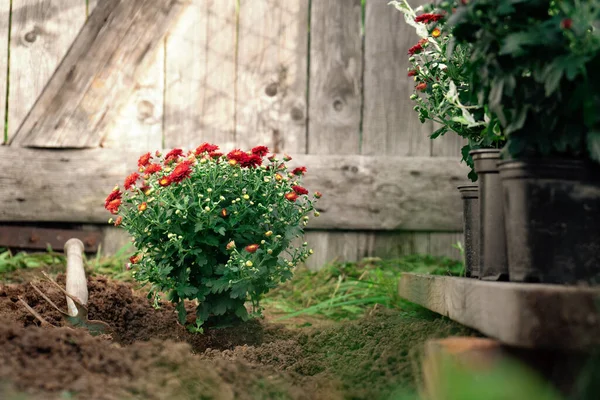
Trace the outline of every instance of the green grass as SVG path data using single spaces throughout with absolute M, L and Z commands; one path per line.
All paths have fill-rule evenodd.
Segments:
M 285 314 L 279 320 L 302 316 L 317 316 L 336 321 L 357 319 L 373 308 L 379 306 L 415 311 L 421 308 L 404 300 L 398 296 L 397 289 L 398 280 L 402 272 L 413 272 L 442 275 L 461 275 L 464 266 L 461 262 L 445 258 L 426 255 L 412 255 L 392 260 L 383 260 L 376 258 L 369 258 L 357 263 L 336 263 L 329 265 L 318 271 L 311 271 L 302 267 L 296 269 L 293 279 L 270 292 L 263 301 L 264 305 Z

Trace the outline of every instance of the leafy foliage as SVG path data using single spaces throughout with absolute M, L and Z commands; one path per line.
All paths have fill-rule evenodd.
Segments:
M 473 181 L 477 180 L 470 151 L 479 148 L 497 148 L 504 145 L 505 139 L 497 122 L 491 121 L 488 107 L 479 104 L 476 99 L 471 98 L 469 76 L 465 72 L 464 65 L 469 62 L 471 51 L 471 43 L 455 43 L 451 27 L 447 25 L 447 15 L 460 4 L 458 0 L 426 5 L 413 9 L 406 0 L 389 2 L 403 13 L 407 23 L 415 28 L 416 32 L 422 39 L 409 50 L 411 67 L 408 72 L 409 76 L 413 76 L 416 83 L 411 99 L 416 102 L 415 108 L 422 123 L 429 119 L 441 125 L 430 137 L 434 139 L 449 132 L 454 132 L 465 139 L 467 143 L 462 150 L 462 159 L 471 169 L 468 177 Z
M 589 157 L 600 162 L 600 31 L 600 0 L 581 1 L 577 0 L 472 0 L 459 7 L 449 22 L 459 46 L 471 46 L 471 55 L 467 63 L 463 64 L 463 72 L 471 89 L 470 102 L 488 105 L 494 122 L 499 124 L 508 138 L 508 152 L 514 156 L 546 156 L 551 155 Z
M 265 166 L 262 160 L 268 150 L 260 145 L 251 152 L 234 150 L 226 156 L 215 152 L 217 146 L 204 144 L 184 157 L 182 150 L 176 148 L 164 157 L 157 152 L 153 157 L 148 153 L 142 156 L 139 161 L 141 177 L 136 171 L 126 178 L 124 194 L 117 186 L 107 199 L 106 207 L 118 216 L 115 224 L 125 228 L 133 237 L 138 253 L 131 258 L 132 273 L 136 280 L 151 284 L 149 295 L 159 307 L 162 292 L 167 294 L 168 300 L 176 303 L 180 322 L 184 324 L 187 318 L 183 300 L 197 300 L 196 325 L 192 330 L 201 330 L 204 323 L 211 320 L 217 325 L 249 317 L 245 304 L 248 299 L 253 305 L 252 315 L 260 314 L 260 299 L 263 294 L 292 277 L 291 269 L 299 262 L 305 260 L 312 251 L 304 243 L 298 247 L 292 245 L 293 240 L 301 236 L 314 206 L 305 189 L 299 186 L 305 167 L 288 171 L 286 164 L 272 155 Z M 312 197 L 317 198 L 321 195 L 316 192 Z

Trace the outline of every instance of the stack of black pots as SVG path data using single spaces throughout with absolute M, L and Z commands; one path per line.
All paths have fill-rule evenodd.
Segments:
M 466 273 L 468 277 L 491 281 L 500 281 L 600 285 L 600 167 L 580 160 L 501 160 L 500 149 L 479 149 L 471 152 L 478 179 L 476 183 L 457 187 L 463 199 Z

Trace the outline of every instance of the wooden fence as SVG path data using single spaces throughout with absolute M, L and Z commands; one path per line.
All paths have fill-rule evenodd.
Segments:
M 455 187 L 467 175 L 459 162 L 461 142 L 451 135 L 431 142 L 432 123 L 420 124 L 409 99 L 414 83 L 407 75 L 407 49 L 418 40 L 412 28 L 406 25 L 401 14 L 384 0 L 328 0 L 192 0 L 152 53 L 142 74 L 121 66 L 139 50 L 133 43 L 90 64 L 100 72 L 78 98 L 65 84 L 56 90 L 71 96 L 67 107 L 58 104 L 57 97 L 41 96 L 52 92 L 60 68 L 66 69 L 67 60 L 60 64 L 95 8 L 109 1 L 125 9 L 127 0 L 0 0 L 0 121 L 5 121 L 5 146 L 0 148 L 0 221 L 59 221 L 99 224 L 110 216 L 101 208 L 104 195 L 133 167 L 140 152 L 162 148 L 192 148 L 207 140 L 227 149 L 265 144 L 276 152 L 297 155 L 296 162 L 308 164 L 307 187 L 324 192 L 322 217 L 312 222 L 306 238 L 315 250 L 311 263 L 314 267 L 334 258 L 354 260 L 367 256 L 391 257 L 409 253 L 427 253 L 461 257 L 452 245 L 461 239 L 461 199 Z M 125 100 L 120 108 L 103 101 L 111 95 Z M 131 5 L 131 19 L 146 18 Z M 137 22 L 127 29 L 155 29 Z M 120 88 L 133 87 L 129 92 L 114 94 Z M 68 54 L 86 51 L 83 45 Z M 128 0 L 132 5 L 145 0 Z M 76 66 L 86 72 L 80 61 Z

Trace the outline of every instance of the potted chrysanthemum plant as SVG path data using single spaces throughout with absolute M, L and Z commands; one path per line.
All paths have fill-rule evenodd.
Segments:
M 422 39 L 408 50 L 410 65 L 408 73 L 415 81 L 415 88 L 411 98 L 416 104 L 414 108 L 422 122 L 430 120 L 441 126 L 430 135 L 433 140 L 445 134 L 458 134 L 466 142 L 462 149 L 462 160 L 470 167 L 469 178 L 478 184 L 467 184 L 459 186 L 464 205 L 465 257 L 466 268 L 472 276 L 493 280 L 507 279 L 507 268 L 503 212 L 501 197 L 501 185 L 496 164 L 500 157 L 500 149 L 506 141 L 497 121 L 492 119 L 485 103 L 481 103 L 471 97 L 470 75 L 466 74 L 463 66 L 468 63 L 471 52 L 471 45 L 467 43 L 456 43 L 451 27 L 447 23 L 449 17 L 460 4 L 459 0 L 438 2 L 412 8 L 406 0 L 390 2 L 403 13 L 407 24 L 415 28 L 417 35 Z
M 493 0 L 476 0 L 460 6 L 449 21 L 458 44 L 470 46 L 471 54 L 463 67 L 472 91 L 471 101 L 487 104 L 493 121 L 497 121 L 507 137 L 506 160 L 500 163 L 500 173 L 504 190 L 510 280 L 519 281 L 563 283 L 599 283 L 600 276 L 600 112 L 600 0 L 578 1 L 533 0 L 529 1 Z
M 245 319 L 261 313 L 260 296 L 292 276 L 292 269 L 312 253 L 305 242 L 301 244 L 294 239 L 301 237 L 311 213 L 318 217 L 314 204 L 321 195 L 318 191 L 311 194 L 302 185 L 301 180 L 306 171 L 305 167 L 289 169 L 286 163 L 292 159 L 285 154 L 281 160 L 274 155 L 267 156 L 268 148 L 260 145 L 247 152 L 237 149 L 223 155 L 216 145 L 205 143 L 185 154 L 181 149 L 173 149 L 163 156 L 160 152 L 143 154 L 138 161 L 139 170 L 127 176 L 122 187 L 116 186 L 106 199 L 105 208 L 115 215 L 111 222 L 123 228 L 132 236 L 137 252 L 130 260 L 135 280 L 151 284 L 149 296 L 158 307 L 163 292 L 175 304 L 181 324 L 187 323 L 184 300 L 197 301 L 195 324 L 187 327 L 200 332 L 205 324 L 221 325 Z M 251 312 L 245 307 L 248 301 L 251 305 Z

